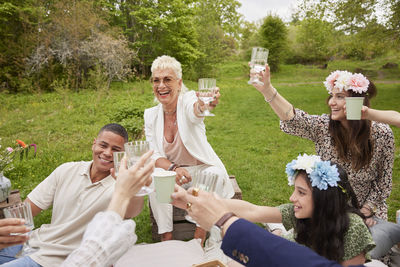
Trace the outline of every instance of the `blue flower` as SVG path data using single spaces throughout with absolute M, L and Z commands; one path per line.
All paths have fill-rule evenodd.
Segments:
M 296 171 L 297 170 L 293 167 L 296 165 L 297 161 L 298 160 L 293 160 L 293 161 L 289 163 L 286 165 L 286 169 L 285 171 L 288 177 L 288 185 L 294 185 L 294 178 Z
M 321 162 L 316 162 L 316 163 L 313 170 L 310 174 L 309 176 L 311 181 L 311 186 L 316 187 L 321 190 L 326 190 L 328 187 L 328 185 L 332 187 L 337 186 L 337 182 L 340 181 L 339 174 L 336 165 L 331 166 L 330 161 L 319 161 Z

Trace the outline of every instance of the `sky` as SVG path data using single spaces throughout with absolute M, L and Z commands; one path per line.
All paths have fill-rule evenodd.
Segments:
M 291 11 L 290 13 L 290 8 L 296 6 L 297 0 L 238 0 L 242 5 L 238 10 L 244 17 L 246 21 L 255 22 L 263 18 L 269 14 L 271 11 L 273 15 L 276 14 L 281 17 L 284 21 L 288 21 L 290 17 Z

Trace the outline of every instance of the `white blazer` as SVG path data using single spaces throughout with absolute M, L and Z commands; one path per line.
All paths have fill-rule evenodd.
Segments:
M 183 143 L 190 154 L 198 160 L 208 165 L 220 167 L 225 172 L 224 183 L 224 189 L 222 197 L 227 198 L 231 198 L 234 194 L 234 190 L 232 184 L 229 180 L 228 174 L 222 162 L 207 141 L 206 132 L 204 121 L 204 117 L 198 117 L 195 115 L 193 105 L 198 99 L 194 91 L 189 91 L 182 95 L 179 96 L 177 106 L 177 116 L 178 130 Z M 158 105 L 145 110 L 144 114 L 145 130 L 146 139 L 150 144 L 150 148 L 154 150 L 154 153 L 152 157 L 155 160 L 162 157 L 166 158 L 166 156 L 163 148 L 164 128 L 164 120 L 162 104 L 158 104 Z

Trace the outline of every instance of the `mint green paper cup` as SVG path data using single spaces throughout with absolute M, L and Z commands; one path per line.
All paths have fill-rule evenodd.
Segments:
M 168 203 L 172 202 L 171 195 L 174 191 L 176 172 L 172 171 L 162 171 L 160 170 L 153 173 L 154 186 L 155 185 L 156 198 L 159 203 Z
M 363 104 L 364 98 L 365 97 L 347 97 L 345 98 L 346 104 L 346 116 L 347 120 L 360 120 L 361 118 L 361 112 Z

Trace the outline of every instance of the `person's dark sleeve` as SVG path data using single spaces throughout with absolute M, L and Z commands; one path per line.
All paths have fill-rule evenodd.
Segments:
M 239 219 L 230 225 L 223 239 L 221 248 L 225 254 L 243 265 L 251 267 L 259 266 L 292 267 L 304 266 L 311 267 L 342 267 L 339 263 L 327 259 L 319 255 L 310 249 L 306 247 L 282 238 L 273 234 L 250 222 L 243 219 Z

